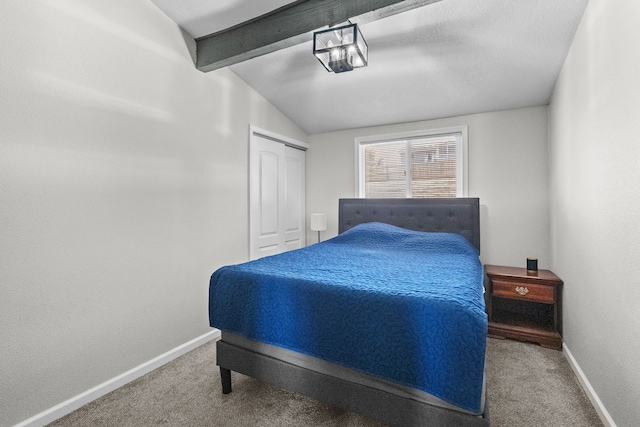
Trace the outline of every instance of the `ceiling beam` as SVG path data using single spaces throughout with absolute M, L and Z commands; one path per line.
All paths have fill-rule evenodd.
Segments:
M 322 28 L 344 23 L 349 20 L 354 23 L 362 24 L 437 2 L 442 0 L 297 0 L 271 12 L 229 28 L 197 39 L 196 44 L 197 58 L 196 65 L 199 70 L 206 72 L 238 63 L 262 55 L 314 39 L 313 32 Z

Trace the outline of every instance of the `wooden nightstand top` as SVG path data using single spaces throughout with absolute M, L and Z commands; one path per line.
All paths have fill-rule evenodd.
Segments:
M 551 285 L 560 285 L 564 282 L 550 270 L 539 270 L 535 273 L 528 272 L 525 268 L 490 265 L 485 265 L 485 273 L 491 278 L 505 278 L 503 279 L 511 278 L 518 281 Z

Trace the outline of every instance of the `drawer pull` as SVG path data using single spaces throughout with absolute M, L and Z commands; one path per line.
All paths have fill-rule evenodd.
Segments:
M 523 296 L 529 293 L 529 289 L 526 287 L 520 286 L 516 286 L 515 290 L 519 295 Z

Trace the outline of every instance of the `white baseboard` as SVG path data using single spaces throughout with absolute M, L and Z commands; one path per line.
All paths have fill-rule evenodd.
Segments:
M 567 346 L 566 343 L 563 343 L 563 351 L 569 362 L 572 369 L 578 378 L 584 390 L 597 412 L 605 427 L 616 427 L 616 424 L 606 409 L 604 405 L 593 388 Z
M 144 375 L 200 346 L 221 336 L 221 332 L 217 329 L 214 330 L 194 339 L 171 350 L 128 371 L 59 404 L 32 417 L 14 426 L 15 427 L 40 427 L 50 423 L 70 413 L 84 405 Z

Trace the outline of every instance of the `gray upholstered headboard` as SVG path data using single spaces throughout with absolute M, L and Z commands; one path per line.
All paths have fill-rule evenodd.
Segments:
M 449 232 L 463 235 L 475 247 L 480 250 L 479 198 L 408 199 L 339 199 L 339 234 L 359 224 L 369 222 L 381 222 L 416 231 Z

